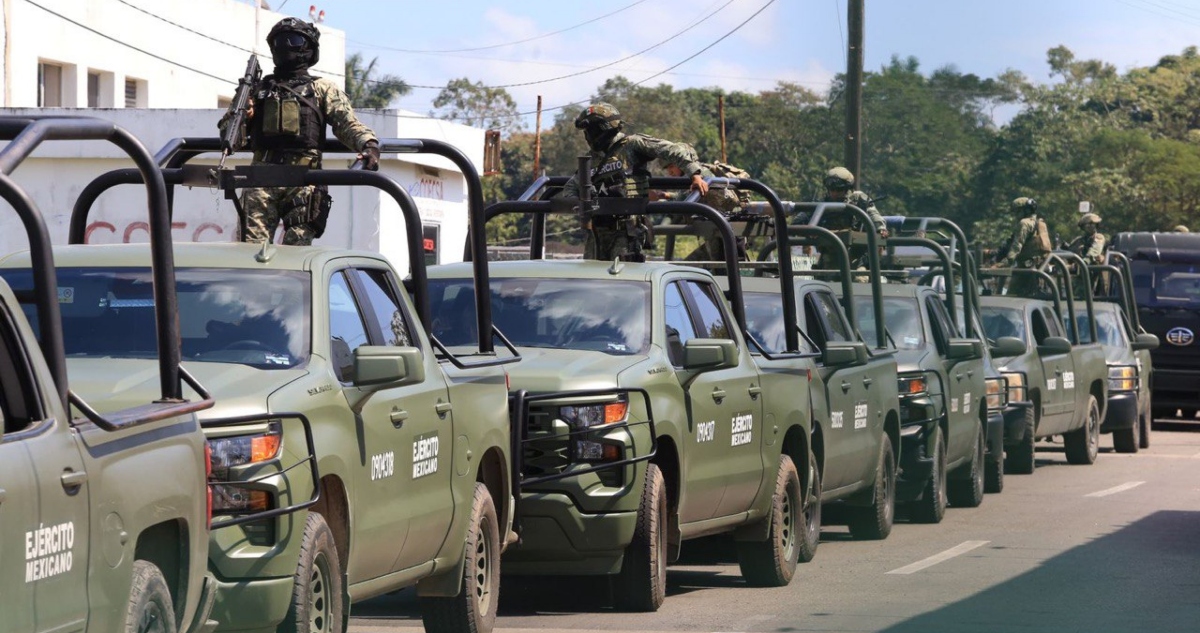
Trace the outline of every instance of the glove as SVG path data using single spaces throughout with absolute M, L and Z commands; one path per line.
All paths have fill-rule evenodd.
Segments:
M 369 140 L 364 145 L 358 156 L 363 162 L 363 169 L 371 171 L 378 171 L 380 156 L 378 141 L 374 140 Z

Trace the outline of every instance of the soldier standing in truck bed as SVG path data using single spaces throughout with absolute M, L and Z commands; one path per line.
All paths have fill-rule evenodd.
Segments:
M 1035 199 L 1027 197 L 1020 197 L 1013 200 L 1010 207 L 1012 211 L 1019 219 L 1009 244 L 1001 251 L 1005 253 L 997 267 L 1013 267 L 1029 269 L 1039 268 L 1045 261 L 1052 249 L 1048 228 L 1044 220 L 1037 215 L 1037 203 Z M 1032 296 L 1039 287 L 1037 280 L 1031 276 L 1016 274 L 1009 285 L 1008 294 L 1019 296 Z

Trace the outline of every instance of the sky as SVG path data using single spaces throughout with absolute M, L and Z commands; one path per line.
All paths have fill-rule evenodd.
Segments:
M 267 0 L 275 11 L 304 18 L 312 5 L 325 12 L 324 24 L 345 31 L 347 55 L 358 52 L 367 60 L 377 57 L 377 72 L 395 75 L 418 87 L 392 106 L 427 113 L 439 89 L 452 79 L 463 77 L 492 86 L 506 86 L 521 112 L 534 112 L 539 94 L 552 122 L 555 107 L 586 101 L 605 80 L 618 74 L 651 87 L 665 82 L 677 88 L 720 86 L 727 91 L 757 92 L 773 88 L 778 81 L 796 82 L 823 95 L 834 75 L 845 70 L 847 0 L 608 0 L 604 2 L 521 0 Z M 1040 82 L 1048 82 L 1046 50 L 1064 44 L 1081 59 L 1094 58 L 1113 64 L 1120 71 L 1149 64 L 1200 42 L 1200 0 L 865 0 L 864 66 L 868 71 L 880 69 L 894 56 L 916 57 L 925 73 L 951 64 L 961 72 L 992 78 L 1011 67 Z

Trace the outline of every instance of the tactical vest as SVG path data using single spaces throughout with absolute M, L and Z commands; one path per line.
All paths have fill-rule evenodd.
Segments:
M 310 76 L 303 76 L 292 79 L 280 79 L 268 74 L 263 80 L 255 94 L 255 115 L 252 120 L 251 131 L 252 149 L 257 150 L 320 150 L 325 136 L 325 119 L 313 84 L 315 79 Z
M 630 160 L 625 145 L 628 137 L 623 137 L 614 143 L 602 156 L 598 166 L 592 169 L 591 181 L 599 197 L 644 197 L 648 195 L 651 172 L 646 164 L 637 164 Z
M 1029 260 L 1035 260 L 1039 262 L 1052 251 L 1052 245 L 1046 223 L 1039 217 L 1033 216 L 1035 224 L 1034 230 L 1027 238 L 1025 242 L 1021 247 L 1017 257 L 1019 263 Z

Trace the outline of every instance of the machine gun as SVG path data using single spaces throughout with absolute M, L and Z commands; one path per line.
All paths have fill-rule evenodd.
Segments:
M 221 135 L 221 145 L 222 153 L 218 169 L 223 168 L 226 157 L 246 143 L 246 120 L 252 107 L 251 100 L 253 93 L 261 80 L 262 71 L 256 54 L 252 53 L 249 58 L 244 76 L 239 80 L 231 108 L 231 115 Z

